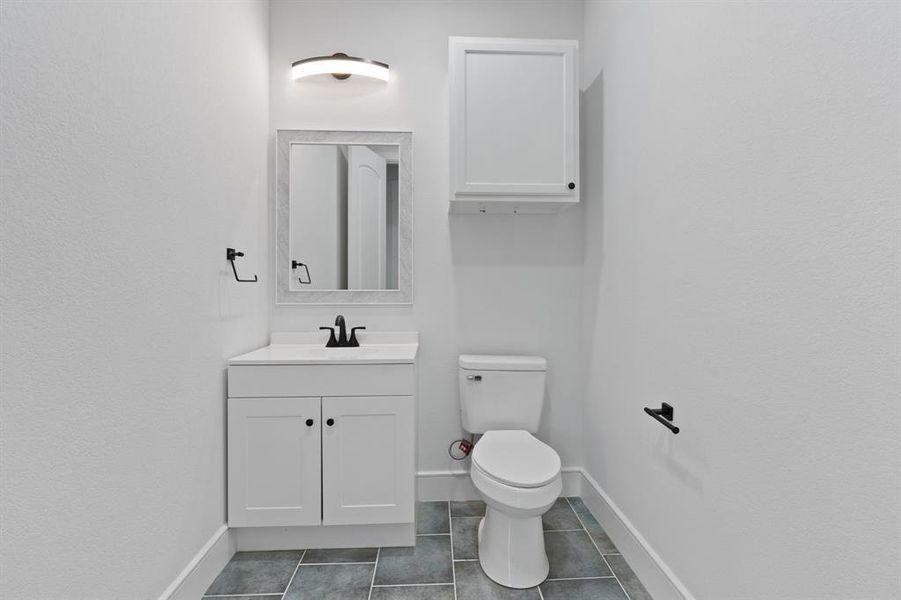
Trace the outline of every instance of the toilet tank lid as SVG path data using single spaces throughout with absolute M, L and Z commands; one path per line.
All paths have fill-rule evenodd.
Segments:
M 547 367 L 547 362 L 545 358 L 536 356 L 494 355 L 472 355 L 466 354 L 459 356 L 459 367 L 468 370 L 513 371 L 545 371 Z

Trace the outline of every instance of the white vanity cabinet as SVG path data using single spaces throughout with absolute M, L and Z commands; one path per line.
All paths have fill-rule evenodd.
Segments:
M 553 40 L 452 37 L 449 41 L 450 107 L 450 212 L 551 213 L 577 203 L 580 197 L 578 112 L 579 96 L 577 63 L 578 41 Z
M 327 530 L 329 526 L 404 524 L 412 528 L 415 512 L 415 358 L 416 344 L 365 344 L 360 348 L 334 349 L 321 347 L 317 345 L 277 344 L 230 360 L 228 374 L 228 525 L 236 528 L 277 527 Z M 335 541 L 340 546 L 347 542 L 347 527 Z M 320 530 L 313 543 L 330 543 Z

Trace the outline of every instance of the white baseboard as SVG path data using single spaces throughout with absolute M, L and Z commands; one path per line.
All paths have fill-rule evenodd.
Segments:
M 690 592 L 636 528 L 628 518 L 599 485 L 585 470 L 578 469 L 583 480 L 581 498 L 614 543 L 647 590 L 655 600 L 696 600 Z
M 236 543 L 233 531 L 223 524 L 204 545 L 175 579 L 160 596 L 158 600 L 196 600 L 201 597 L 229 561 L 236 551 Z
M 417 501 L 464 500 L 474 500 L 479 498 L 469 475 L 469 471 L 446 471 L 417 471 Z
M 481 498 L 473 485 L 468 470 L 422 471 L 417 473 L 417 499 L 425 501 L 461 500 L 477 500 Z M 582 489 L 582 469 L 578 467 L 564 467 L 562 470 L 563 496 L 580 496 Z

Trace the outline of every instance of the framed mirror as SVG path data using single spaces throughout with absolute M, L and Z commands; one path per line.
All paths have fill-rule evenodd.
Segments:
M 410 304 L 412 299 L 412 133 L 406 132 L 278 130 L 276 168 L 277 303 L 357 304 Z

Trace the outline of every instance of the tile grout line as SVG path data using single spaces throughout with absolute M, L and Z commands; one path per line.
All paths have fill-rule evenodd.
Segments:
M 419 583 L 397 584 L 382 584 L 371 586 L 374 588 L 393 588 L 416 587 L 420 587 L 429 586 L 433 587 L 444 586 L 451 586 L 455 584 L 448 582 L 444 582 L 442 583 Z
M 231 599 L 237 597 L 233 594 L 218 594 L 214 595 L 202 595 L 201 600 L 209 598 L 215 599 L 218 598 L 224 598 Z M 278 593 L 275 592 L 271 593 L 255 593 L 249 595 L 251 596 L 277 596 L 281 597 L 284 593 Z
M 351 561 L 347 562 L 342 562 L 320 563 L 303 563 L 303 566 L 324 566 L 347 565 L 364 565 L 375 564 L 376 561 Z
M 616 574 L 613 570 L 606 558 L 602 553 L 601 555 L 602 559 L 608 567 L 613 574 L 616 581 L 624 593 L 627 600 L 631 600 L 631 598 Z
M 370 585 L 368 600 L 371 600 L 373 588 L 374 588 L 374 581 L 376 574 L 381 547 L 377 547 L 377 553 L 376 560 L 373 569 L 373 573 Z
M 608 579 L 616 578 L 613 574 L 608 576 L 591 576 L 579 577 L 557 578 L 548 578 L 544 580 L 545 582 L 556 581 L 572 581 L 585 580 Z
M 454 557 L 453 538 L 453 517 L 451 513 L 450 501 L 447 502 L 450 549 L 452 573 L 453 588 L 454 600 L 457 600 L 456 569 Z
M 596 549 L 602 560 L 623 592 L 627 600 L 631 600 L 631 598 L 616 574 L 610 565 L 603 553 L 601 552 L 594 539 L 588 531 L 579 513 L 574 508 L 568 497 L 566 499 L 571 509 L 576 514 L 577 518 L 588 536 L 592 544 Z
M 303 559 L 305 556 L 307 551 L 305 548 L 297 564 L 293 573 L 280 597 L 283 600 L 289 589 L 291 584 L 296 576 Z

